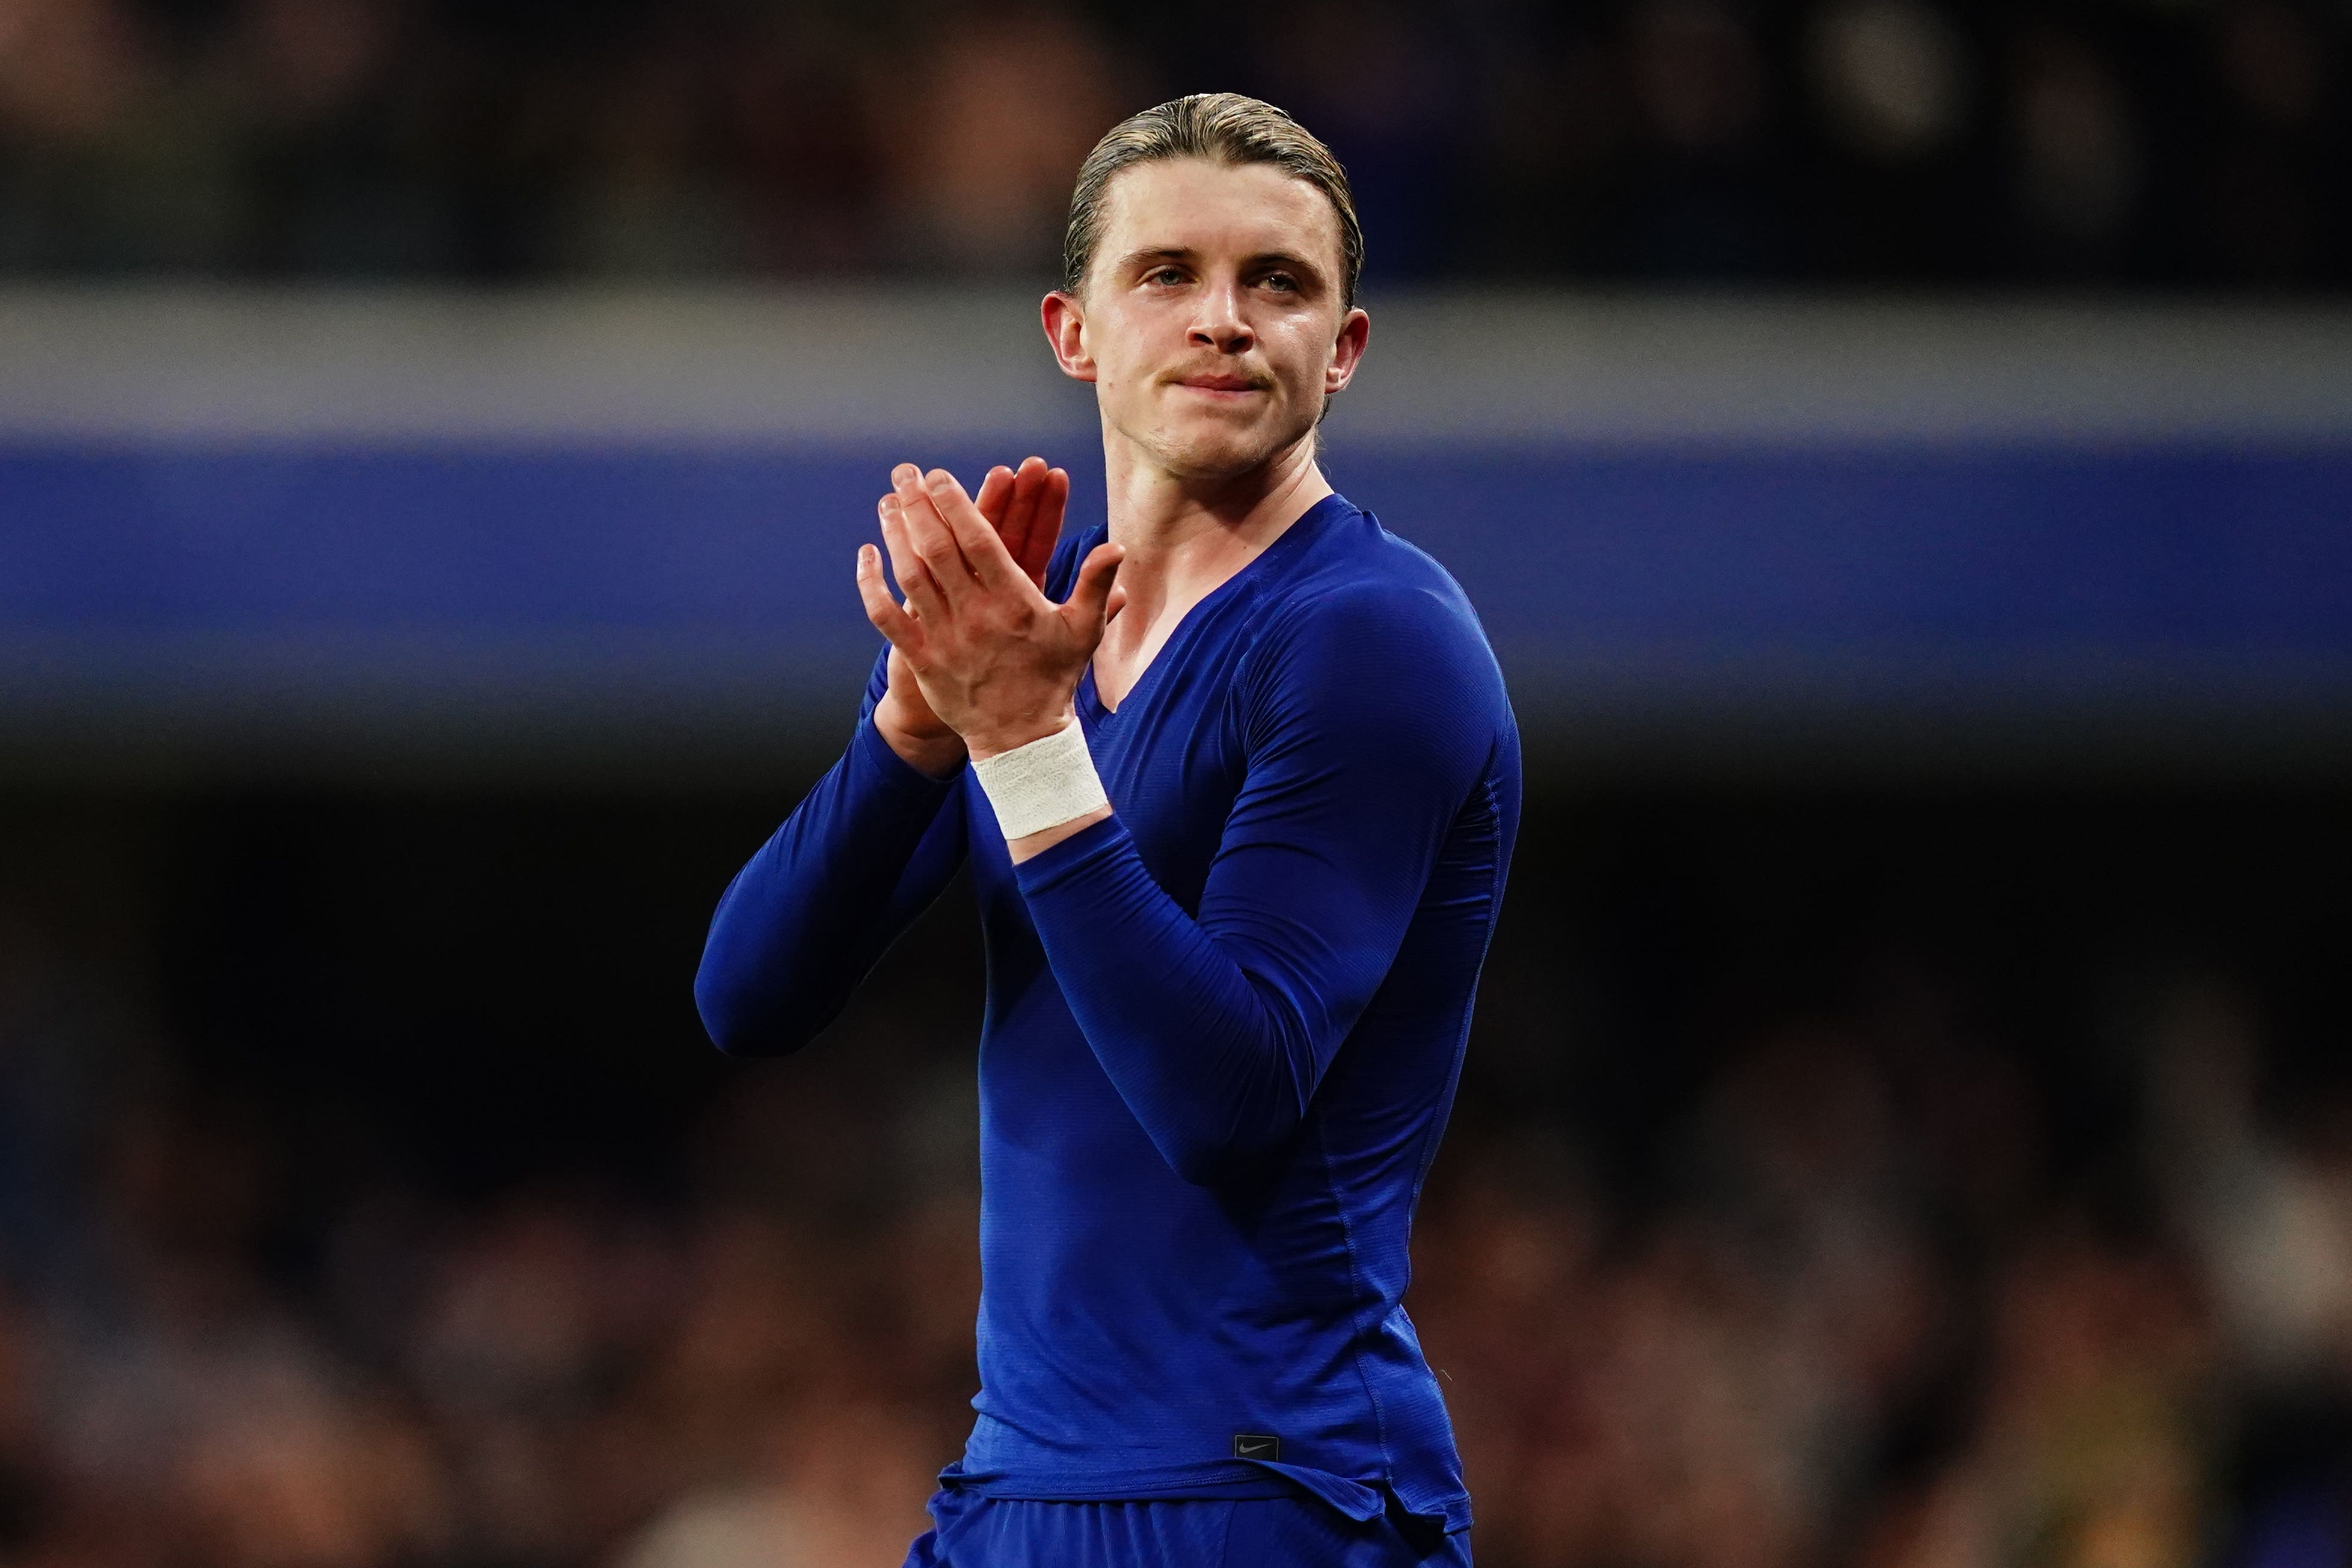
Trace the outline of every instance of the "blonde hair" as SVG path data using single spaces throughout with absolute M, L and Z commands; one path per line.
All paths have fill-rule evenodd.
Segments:
M 1329 200 L 1340 226 L 1343 305 L 1353 308 L 1363 261 L 1363 237 L 1344 169 L 1326 145 L 1278 107 L 1233 92 L 1184 96 L 1130 116 L 1107 133 L 1082 162 L 1072 199 L 1064 247 L 1064 288 L 1073 295 L 1081 291 L 1104 226 L 1103 196 L 1115 174 L 1139 163 L 1199 156 L 1231 165 L 1267 164 L 1313 185 Z

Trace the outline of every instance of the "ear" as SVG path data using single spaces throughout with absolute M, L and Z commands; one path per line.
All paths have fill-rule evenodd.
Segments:
M 1085 341 L 1083 305 L 1075 295 L 1057 289 L 1046 295 L 1042 302 L 1041 318 L 1044 330 L 1063 374 L 1076 380 L 1091 383 L 1097 380 L 1096 364 Z
M 1368 346 L 1370 328 L 1368 312 L 1360 308 L 1352 308 L 1344 317 L 1336 338 L 1332 356 L 1326 371 L 1325 390 L 1327 396 L 1343 392 L 1351 381 Z

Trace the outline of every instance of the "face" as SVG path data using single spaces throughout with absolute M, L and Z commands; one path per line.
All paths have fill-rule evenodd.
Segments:
M 1104 228 L 1081 296 L 1050 295 L 1045 322 L 1066 373 L 1096 384 L 1105 423 L 1155 465 L 1180 478 L 1214 478 L 1247 473 L 1311 435 L 1328 396 L 1346 387 L 1370 333 L 1366 313 L 1343 305 L 1339 221 L 1318 189 L 1272 166 L 1183 159 L 1134 164 L 1114 177 L 1106 194 Z

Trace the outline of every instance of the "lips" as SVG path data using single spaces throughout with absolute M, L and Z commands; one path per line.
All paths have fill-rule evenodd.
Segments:
M 1261 384 L 1246 376 L 1223 374 L 1219 375 L 1183 377 L 1178 384 L 1200 391 L 1217 393 L 1237 394 L 1261 390 Z

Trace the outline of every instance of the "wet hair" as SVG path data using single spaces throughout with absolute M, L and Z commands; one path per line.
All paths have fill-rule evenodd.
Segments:
M 1262 100 L 1234 93 L 1203 93 L 1180 98 L 1132 115 L 1103 136 L 1081 164 L 1072 199 L 1064 247 L 1064 288 L 1073 295 L 1081 291 L 1105 225 L 1104 196 L 1112 179 L 1124 169 L 1144 163 L 1188 157 L 1206 158 L 1228 165 L 1266 164 L 1315 186 L 1330 201 L 1340 227 L 1343 305 L 1353 307 L 1363 260 L 1363 237 L 1345 171 L 1328 147 L 1282 110 Z

